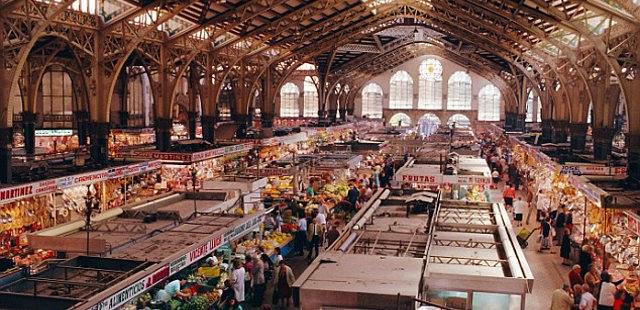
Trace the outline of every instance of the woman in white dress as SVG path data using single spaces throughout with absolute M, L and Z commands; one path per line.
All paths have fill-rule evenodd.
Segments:
M 232 285 L 235 293 L 235 297 L 238 302 L 243 302 L 245 299 L 245 270 L 242 264 L 238 259 L 234 263 L 234 269 L 232 273 L 233 285 Z

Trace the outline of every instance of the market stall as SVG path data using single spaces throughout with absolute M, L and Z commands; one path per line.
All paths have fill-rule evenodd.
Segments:
M 638 229 L 640 217 L 635 214 L 636 203 L 624 203 L 625 199 L 621 197 L 615 197 L 590 182 L 586 177 L 577 175 L 562 165 L 556 163 L 538 149 L 516 139 L 512 138 L 510 142 L 514 151 L 514 159 L 520 170 L 529 174 L 532 180 L 532 189 L 538 192 L 539 205 L 550 207 L 543 211 L 550 212 L 562 206 L 572 215 L 571 240 L 571 258 L 577 262 L 581 251 L 586 253 L 592 259 L 592 264 L 600 270 L 607 270 L 613 277 L 614 281 L 621 279 L 626 280 L 620 285 L 634 297 L 639 290 L 638 271 L 640 264 L 640 230 Z
M 446 163 L 441 159 L 436 162 L 436 158 L 418 159 L 411 159 L 394 174 L 394 181 L 391 185 L 397 188 L 443 188 L 443 196 L 449 198 L 483 202 L 488 200 L 485 193 L 491 183 L 491 173 L 485 160 L 481 158 L 473 156 L 460 156 L 452 152 L 445 157 Z
M 7 257 L 23 258 L 40 253 L 35 249 L 29 249 L 26 235 L 30 233 L 61 224 L 82 219 L 86 208 L 86 196 L 93 197 L 93 205 L 97 212 L 106 212 L 112 209 L 126 206 L 139 201 L 160 195 L 167 191 L 158 180 L 160 161 L 152 161 L 130 165 L 111 168 L 92 172 L 46 180 L 0 189 L 0 255 Z
M 110 157 L 121 158 L 128 151 L 132 149 L 153 145 L 155 142 L 155 132 L 154 128 L 134 128 L 130 129 L 112 129 L 109 134 L 108 152 Z
M 70 129 L 35 129 L 35 155 L 41 155 L 39 156 L 59 154 L 72 153 L 80 148 L 78 135 L 76 130 Z M 14 155 L 18 156 L 25 155 L 24 145 L 24 136 L 20 131 L 13 134 L 13 141 L 12 146 Z
M 111 258 L 150 262 L 146 268 L 134 274 L 120 277 L 106 289 L 90 296 L 74 309 L 92 309 L 109 310 L 124 307 L 124 309 L 136 309 L 136 305 L 145 306 L 164 307 L 178 302 L 182 305 L 188 303 L 197 304 L 207 308 L 220 296 L 216 292 L 226 276 L 231 256 L 231 243 L 251 232 L 258 231 L 264 213 L 260 212 L 249 216 L 221 215 L 200 215 L 176 226 L 156 232 L 143 241 L 137 242 L 121 248 L 108 255 Z M 186 298 L 172 302 L 176 298 L 170 298 L 168 302 L 158 302 L 158 291 L 164 287 L 165 280 L 187 280 L 187 285 L 180 289 Z M 219 264 L 211 264 L 206 260 L 213 254 L 220 256 Z M 200 266 L 213 267 L 201 273 L 197 272 Z
M 200 187 L 200 183 L 204 180 L 213 179 L 222 175 L 236 172 L 242 167 L 245 160 L 245 155 L 254 148 L 252 143 L 242 143 L 244 144 L 233 145 L 195 152 L 161 152 L 154 150 L 136 150 L 128 153 L 127 158 L 141 160 L 156 159 L 162 161 L 162 178 L 166 180 L 168 188 L 178 191 L 186 191 L 193 190 L 193 174 L 195 171 L 196 187 Z

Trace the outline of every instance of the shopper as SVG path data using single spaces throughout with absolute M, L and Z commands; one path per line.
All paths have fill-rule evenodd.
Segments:
M 526 210 L 529 204 L 525 201 L 523 201 L 522 197 L 518 197 L 518 199 L 514 204 L 514 220 L 517 227 L 523 226 L 522 225 L 523 215 Z
M 219 308 L 223 308 L 231 299 L 235 299 L 235 292 L 231 282 L 228 278 L 227 280 L 224 281 L 224 287 L 221 294 L 217 304 L 217 309 Z
M 589 267 L 589 271 L 585 274 L 584 279 L 585 284 L 586 284 L 591 288 L 590 292 L 591 291 L 595 297 L 599 291 L 597 289 L 599 288 L 600 284 L 600 278 L 599 273 L 596 266 L 592 263 Z
M 546 195 L 544 194 L 542 189 L 539 189 L 538 193 L 537 194 L 534 199 L 537 212 L 537 221 L 540 222 L 546 217 L 546 214 L 548 210 Z
M 571 309 L 579 309 L 579 305 L 581 300 L 581 297 L 583 293 L 582 286 L 581 284 L 576 284 L 572 286 L 573 302 Z
M 347 194 L 347 200 L 355 207 L 357 201 L 360 195 L 358 190 L 354 184 L 352 184 Z
M 307 258 L 310 262 L 311 260 L 319 255 L 319 247 L 322 242 L 323 230 L 322 225 L 318 223 L 314 218 L 312 224 L 308 227 L 307 234 L 307 240 L 309 243 L 309 252 Z M 312 254 L 315 249 L 315 256 Z
M 539 251 L 542 251 L 550 249 L 551 229 L 550 220 L 551 219 L 547 217 L 542 221 L 540 229 L 541 233 L 541 246 Z
M 264 278 L 265 282 L 270 282 L 272 278 L 273 279 L 274 264 L 266 253 L 262 253 L 261 255 L 260 253 L 260 259 L 264 265 Z M 277 248 L 275 249 L 279 249 L 281 248 Z
M 241 305 L 238 303 L 240 303 L 237 299 L 233 298 L 231 298 L 226 304 L 223 309 L 224 310 L 241 310 L 243 309 Z
M 572 287 L 575 285 L 579 284 L 580 285 L 584 284 L 584 282 L 583 278 L 580 273 L 581 269 L 580 265 L 574 265 L 568 275 L 569 282 Z
M 231 275 L 234 292 L 236 300 L 240 302 L 244 302 L 245 298 L 245 270 L 241 261 L 236 259 L 234 262 L 234 269 Z
M 254 291 L 253 301 L 254 305 L 258 306 L 262 305 L 264 297 L 264 293 L 266 288 L 265 269 L 265 263 L 257 256 L 252 257 L 253 263 L 252 275 L 253 293 Z
M 318 211 L 315 217 L 316 222 L 321 225 L 326 229 L 326 223 L 327 225 L 326 216 L 325 214 Z
M 573 303 L 573 299 L 571 296 L 571 290 L 569 285 L 563 284 L 562 289 L 557 289 L 552 293 L 551 300 L 551 305 L 550 310 L 570 310 Z
M 307 236 L 307 221 L 304 215 L 304 213 L 299 214 L 298 225 L 298 229 L 295 234 L 294 247 L 295 251 L 298 256 L 303 256 L 304 254 L 304 249 Z
M 276 222 L 274 217 L 272 216 L 266 215 L 268 216 L 265 216 L 263 224 L 264 226 L 265 231 L 275 231 L 276 229 Z
M 564 232 L 566 220 L 566 216 L 564 206 L 560 206 L 560 207 L 557 211 L 556 216 L 554 220 L 554 225 L 556 241 L 556 245 L 559 246 L 561 245 L 563 237 L 564 237 Z
M 337 228 L 337 224 L 335 223 L 333 223 L 330 228 L 327 232 L 326 237 L 327 235 L 327 247 L 331 246 L 339 237 L 339 233 L 340 234 Z
M 600 281 L 595 265 L 593 265 L 592 248 L 590 245 L 586 244 L 581 247 L 579 255 L 579 260 L 578 262 L 581 267 L 581 274 L 584 278 L 586 273 L 591 271 L 593 268 L 594 276 Z
M 252 294 L 253 293 L 252 280 L 253 268 L 253 264 L 252 257 L 249 255 L 245 255 L 245 261 L 243 265 L 245 272 L 244 281 L 245 279 L 245 299 L 248 300 Z
M 514 188 L 509 184 L 508 183 L 503 191 L 503 196 L 504 202 L 507 208 L 510 209 L 513 205 L 513 200 L 516 196 L 516 192 Z
M 274 265 L 278 266 L 279 262 L 283 260 L 283 256 L 281 254 L 281 248 L 279 247 L 275 247 L 274 250 L 274 251 L 275 260 Z
M 563 259 L 563 265 L 571 265 L 570 259 L 571 247 L 570 230 L 566 227 L 563 232 L 563 235 L 560 250 L 560 255 Z M 575 265 L 579 267 L 581 266 L 579 265 Z
M 596 310 L 597 299 L 596 299 L 592 293 L 592 289 L 588 284 L 584 284 L 582 287 L 582 294 L 580 300 L 579 306 L 579 310 Z
M 274 293 L 277 297 L 277 304 L 284 304 L 288 307 L 292 295 L 292 291 L 291 287 L 295 281 L 295 278 L 292 269 L 286 265 L 284 260 L 280 262 L 275 282 L 275 291 Z
M 491 174 L 492 178 L 494 184 L 498 184 L 500 180 L 500 175 L 496 168 L 493 168 L 493 170 Z
M 614 283 L 611 282 L 611 277 L 609 273 L 605 271 L 603 271 L 600 276 L 601 280 L 598 299 L 598 305 L 597 310 L 612 310 L 615 300 L 615 295 L 617 290 L 616 285 L 621 283 L 622 280 L 618 282 Z

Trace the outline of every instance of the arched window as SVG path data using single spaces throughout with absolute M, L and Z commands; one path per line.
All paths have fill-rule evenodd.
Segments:
M 43 124 L 43 128 L 73 128 L 73 110 L 75 98 L 73 91 L 74 87 L 71 79 L 68 73 L 59 68 L 52 69 L 44 73 L 41 84 Z
M 299 88 L 295 84 L 291 83 L 287 83 L 281 88 L 280 95 L 280 117 L 298 117 L 299 115 L 298 101 L 299 95 Z
M 530 92 L 529 90 L 528 98 L 526 104 L 526 117 L 525 121 L 528 122 L 533 122 L 534 102 L 534 92 L 532 89 Z
M 393 115 L 389 121 L 389 125 L 396 127 L 407 127 L 411 126 L 411 118 L 407 115 L 403 113 L 398 113 L 394 115 Z
M 471 78 L 466 72 L 462 71 L 458 71 L 451 75 L 448 81 L 448 92 L 447 109 L 452 110 L 471 110 Z
M 453 114 L 449 119 L 447 123 L 448 127 L 455 123 L 455 127 L 459 128 L 470 127 L 471 123 L 469 119 L 469 118 L 462 114 Z
M 541 117 L 542 113 L 542 106 L 540 97 L 538 95 L 537 106 L 537 122 L 541 122 L 542 121 Z
M 149 77 L 142 66 L 131 66 L 126 69 L 128 76 L 127 82 L 126 105 L 127 112 L 129 113 L 128 126 L 139 127 L 148 126 L 150 121 L 151 113 L 151 103 L 153 99 L 151 92 Z
M 592 102 L 590 102 L 588 110 L 587 119 L 587 124 L 591 124 L 592 122 L 592 113 L 593 107 Z
M 436 132 L 441 124 L 441 120 L 435 115 L 431 113 L 427 113 L 419 119 L 418 124 L 418 131 L 421 135 L 426 136 L 428 136 Z
M 413 80 L 409 74 L 405 71 L 399 71 L 393 75 L 390 80 L 390 103 L 389 105 L 391 109 L 411 109 L 413 106 L 412 100 L 413 96 L 412 92 L 413 90 Z
M 315 82 L 314 84 L 315 77 L 306 76 L 304 82 L 303 90 L 304 92 L 304 104 L 303 117 L 318 117 L 318 94 Z
M 442 109 L 442 71 L 443 73 L 442 64 L 438 60 L 430 58 L 425 60 L 420 64 L 419 71 L 420 76 L 419 83 L 419 92 L 418 109 Z
M 362 93 L 362 111 L 361 115 L 370 118 L 382 118 L 382 104 L 383 90 L 377 83 L 371 83 L 363 88 Z
M 485 86 L 479 91 L 478 100 L 478 120 L 483 121 L 500 121 L 500 100 L 501 94 L 498 88 L 491 84 Z

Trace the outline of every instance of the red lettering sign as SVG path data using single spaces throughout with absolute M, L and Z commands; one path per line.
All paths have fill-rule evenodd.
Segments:
M 208 246 L 208 242 L 207 244 L 203 244 L 203 245 L 197 248 L 190 252 L 189 256 L 189 260 L 192 262 L 203 256 L 207 254 Z
M 149 288 L 165 279 L 165 278 L 169 277 L 169 270 L 170 272 L 169 266 L 164 266 L 159 270 L 152 274 L 148 276 L 147 280 L 145 284 L 145 288 Z

